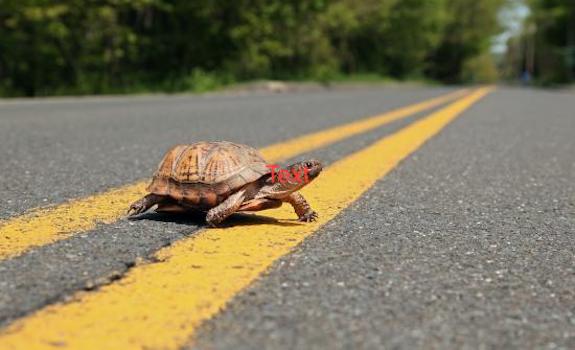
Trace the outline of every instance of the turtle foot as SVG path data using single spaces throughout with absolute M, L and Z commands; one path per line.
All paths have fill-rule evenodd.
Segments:
M 131 205 L 127 212 L 127 216 L 130 217 L 131 217 L 135 216 L 144 212 L 148 209 L 145 205 L 145 204 L 143 200 L 139 200 Z
M 218 217 L 213 211 L 209 211 L 206 216 L 206 223 L 207 223 L 209 227 L 215 228 L 223 221 L 222 218 Z
M 162 202 L 163 197 L 152 194 L 148 195 L 133 203 L 132 203 L 127 212 L 127 217 L 132 217 L 145 212 L 153 206 Z
M 298 221 L 303 222 L 309 222 L 316 221 L 318 217 L 318 215 L 315 211 L 312 211 L 308 212 L 299 217 Z

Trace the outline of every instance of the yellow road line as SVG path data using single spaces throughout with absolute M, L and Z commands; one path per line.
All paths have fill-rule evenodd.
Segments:
M 144 194 L 147 181 L 142 181 L 99 194 L 75 200 L 53 207 L 37 209 L 17 217 L 0 222 L 0 260 L 19 255 L 32 247 L 44 245 L 69 237 L 75 233 L 92 229 L 99 223 L 110 223 L 115 221 L 123 215 L 130 204 Z M 275 162 L 327 145 L 414 114 L 440 105 L 468 93 L 465 89 L 459 91 L 401 108 L 373 117 L 364 119 L 303 136 L 260 149 L 268 161 Z
M 389 112 L 354 122 L 331 128 L 315 133 L 301 136 L 282 143 L 276 146 L 266 147 L 262 151 L 266 159 L 283 160 L 309 151 L 315 149 L 326 146 L 347 138 L 357 135 L 384 125 L 410 116 L 438 106 L 468 93 L 468 90 L 464 89 L 450 94 L 405 107 L 393 110 Z M 288 157 L 285 154 L 287 149 L 289 153 Z
M 0 348 L 21 350 L 48 349 L 176 349 L 192 339 L 196 327 L 202 322 L 218 313 L 232 297 L 248 285 L 271 265 L 275 260 L 284 255 L 353 202 L 378 180 L 465 110 L 488 93 L 491 88 L 483 88 L 375 143 L 333 164 L 312 184 L 302 191 L 320 215 L 316 223 L 302 224 L 294 220 L 294 212 L 285 206 L 270 213 L 278 221 L 264 220 L 254 225 L 238 225 L 226 228 L 201 230 L 196 236 L 181 240 L 157 253 L 160 262 L 136 266 L 119 282 L 103 287 L 99 291 L 77 293 L 73 302 L 52 305 L 14 323 L 0 333 Z

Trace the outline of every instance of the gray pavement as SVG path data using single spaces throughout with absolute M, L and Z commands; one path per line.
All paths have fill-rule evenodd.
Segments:
M 226 310 L 201 328 L 194 348 L 209 349 L 499 348 L 575 348 L 575 100 L 571 94 L 524 90 L 500 89 L 473 107 L 381 181 L 362 198 L 289 255 L 277 262 L 269 273 L 234 299 Z M 199 139 L 227 139 L 262 146 L 445 93 L 451 89 L 421 88 L 417 89 L 382 89 L 241 96 L 112 98 L 0 104 L 0 210 L 0 218 L 6 218 L 43 204 L 52 204 L 148 177 L 169 145 Z M 120 221 L 29 252 L 0 264 L 0 325 L 82 289 L 90 289 L 121 277 L 137 260 L 149 258 L 157 249 L 194 232 L 203 224 L 201 218 L 152 216 L 140 221 Z M 419 116 L 405 120 L 312 153 L 328 164 L 405 125 Z
M 293 253 L 277 262 L 268 274 L 239 296 L 217 317 L 204 325 L 194 341 L 197 349 L 490 349 L 575 349 L 575 108 L 575 100 L 571 95 L 517 90 L 499 90 L 472 108 L 383 179 L 360 200 L 304 243 Z
M 69 99 L 48 99 L 42 102 L 0 102 L 0 192 L 0 219 L 23 213 L 29 209 L 44 205 L 59 203 L 67 199 L 88 195 L 150 176 L 165 151 L 173 144 L 209 139 L 223 139 L 250 144 L 259 147 L 381 112 L 448 92 L 454 88 L 418 88 L 414 89 L 378 89 L 324 92 L 312 92 L 271 95 L 260 94 L 241 96 L 159 96 L 127 98 L 81 98 L 75 102 Z
M 136 221 L 123 219 L 111 225 L 100 225 L 97 229 L 84 232 L 69 239 L 37 248 L 0 264 L 0 325 L 34 310 L 46 304 L 62 300 L 78 289 L 92 289 L 120 278 L 140 259 L 153 259 L 153 254 L 159 249 L 181 238 L 192 235 L 200 228 L 205 226 L 203 215 L 169 215 L 149 214 Z M 426 114 L 419 114 L 414 116 L 322 149 L 301 155 L 287 162 L 311 158 L 317 158 L 327 165 L 374 142 L 383 136 L 394 132 Z M 229 219 L 230 224 L 242 218 Z
M 151 176 L 163 154 L 171 145 L 196 140 L 224 138 L 257 146 L 263 146 L 299 135 L 380 113 L 454 90 L 454 88 L 410 90 L 392 89 L 300 93 L 279 95 L 142 97 L 134 98 L 94 98 L 63 101 L 59 99 L 36 102 L 6 104 L 0 122 L 15 124 L 10 132 L 0 128 L 13 138 L 3 140 L 7 146 L 5 155 L 18 148 L 5 141 L 20 142 L 18 152 L 27 154 L 26 162 L 16 159 L 14 168 L 0 162 L 4 176 L 0 194 L 8 200 L 2 204 L 18 212 L 47 203 L 53 204 L 71 198 L 122 185 Z M 81 233 L 68 239 L 34 249 L 20 256 L 0 263 L 0 326 L 47 304 L 63 300 L 79 289 L 92 289 L 119 278 L 140 259 L 149 259 L 159 249 L 195 232 L 204 223 L 201 217 L 194 218 L 153 215 L 148 220 L 136 221 L 121 220 L 111 225 L 100 225 L 97 229 Z M 302 157 L 317 157 L 328 164 L 413 121 L 416 116 Z M 26 139 L 34 140 L 35 133 L 48 134 L 60 143 L 47 142 L 37 149 L 26 143 Z M 63 144 L 68 144 L 70 154 L 60 154 L 55 150 Z M 30 179 L 16 176 L 23 169 L 30 169 Z M 59 173 L 50 174 L 50 168 L 59 168 Z M 76 133 L 63 132 L 69 128 L 77 129 Z M 31 127 L 36 123 L 44 123 L 42 128 Z M 90 153 L 98 148 L 98 158 Z M 29 182 L 37 182 L 33 190 Z M 353 99 L 359 102 L 355 105 L 349 102 Z

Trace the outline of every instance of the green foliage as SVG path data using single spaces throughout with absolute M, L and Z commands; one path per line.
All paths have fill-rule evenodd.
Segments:
M 206 91 L 236 81 L 255 79 L 315 79 L 326 83 L 339 77 L 367 75 L 400 78 L 432 78 L 452 82 L 478 79 L 468 70 L 487 69 L 477 62 L 487 62 L 485 54 L 490 38 L 497 30 L 496 14 L 502 0 L 239 0 L 233 1 L 191 0 L 0 0 L 0 94 L 9 96 L 26 95 L 117 93 L 151 91 Z
M 463 67 L 461 74 L 462 76 L 462 80 L 467 82 L 474 83 L 494 83 L 498 79 L 498 75 L 497 68 L 494 61 L 492 56 L 489 54 L 482 54 L 484 55 L 475 56 L 469 59 L 464 62 Z
M 444 10 L 442 0 L 404 0 L 396 3 L 391 9 L 388 22 L 383 34 L 385 41 L 384 57 L 388 66 L 387 73 L 398 78 L 420 76 L 425 68 L 425 60 L 429 52 L 437 46 L 443 32 Z
M 466 81 L 463 71 L 465 63 L 474 58 L 488 52 L 492 37 L 499 32 L 499 25 L 497 21 L 497 14 L 505 0 L 447 0 L 447 7 L 446 23 L 440 43 L 432 55 L 428 74 L 432 77 L 442 81 L 453 82 Z
M 206 72 L 200 69 L 194 69 L 188 76 L 184 76 L 182 80 L 176 82 L 175 86 L 169 90 L 180 91 L 205 92 L 210 91 L 229 84 L 233 83 L 233 78 L 226 75 L 212 73 Z
M 575 1 L 555 0 L 530 0 L 531 15 L 529 26 L 532 30 L 524 33 L 523 40 L 532 44 L 535 52 L 533 52 L 534 60 L 533 75 L 543 84 L 567 83 L 575 81 Z

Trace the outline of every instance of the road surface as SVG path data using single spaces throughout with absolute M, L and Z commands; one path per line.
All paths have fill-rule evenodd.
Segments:
M 514 348 L 575 349 L 575 96 L 571 93 L 506 88 L 476 89 L 410 87 L 220 96 L 166 96 L 64 99 L 0 102 L 0 349 L 66 348 L 203 349 L 441 349 Z M 304 192 L 321 215 L 318 224 L 297 225 L 288 209 L 235 216 L 222 229 L 206 229 L 202 217 L 149 214 L 133 222 L 122 216 L 128 202 L 139 195 L 164 153 L 174 143 L 223 139 L 252 145 L 282 164 L 311 157 L 321 159 L 328 169 Z

